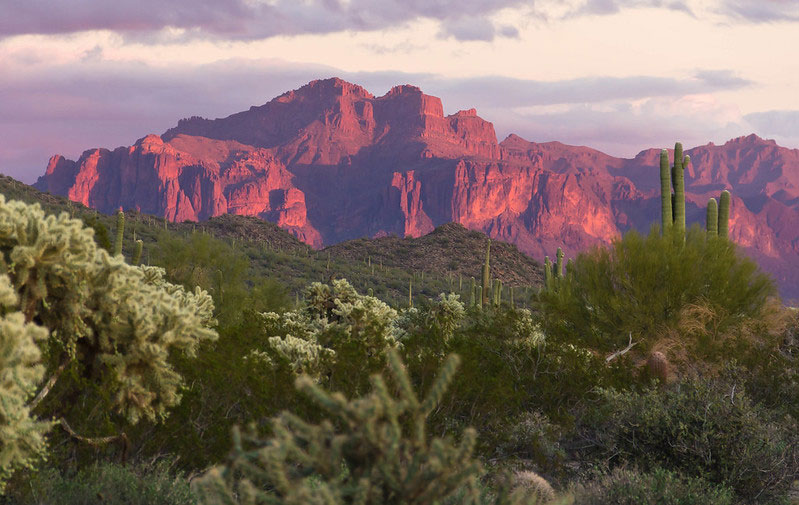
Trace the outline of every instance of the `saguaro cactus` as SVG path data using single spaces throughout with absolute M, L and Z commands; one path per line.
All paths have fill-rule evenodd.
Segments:
M 683 160 L 683 149 L 681 143 L 677 142 L 675 145 L 674 164 L 672 170 L 672 181 L 674 188 L 674 225 L 680 232 L 684 234 L 686 226 L 685 215 L 684 171 L 685 164 L 691 160 L 687 157 Z
M 548 256 L 545 256 L 545 288 L 549 291 L 551 291 L 553 287 L 552 271 L 552 267 L 551 262 Z
M 469 305 L 471 306 L 475 306 L 476 304 L 476 285 L 474 277 L 471 277 L 470 292 L 470 300 Z
M 117 215 L 117 221 L 116 240 L 114 246 L 114 256 L 122 256 L 122 248 L 124 232 L 124 227 L 125 221 L 124 214 L 121 208 L 120 208 Z
M 483 288 L 482 295 L 482 304 L 488 304 L 491 296 L 490 287 L 490 248 L 491 242 L 490 237 L 487 242 L 485 260 L 482 273 L 482 284 Z
M 501 280 L 497 279 L 494 285 L 494 306 L 499 307 L 501 303 L 502 289 L 502 284 Z
M 556 258 L 556 269 L 558 279 L 563 277 L 563 258 L 564 254 L 561 247 L 560 249 L 560 246 L 557 250 Z
M 413 298 L 412 281 L 412 277 L 409 281 L 409 285 L 408 304 L 409 308 L 413 308 Z
M 715 198 L 710 198 L 708 201 L 706 217 L 706 225 L 707 233 L 708 237 L 714 236 L 718 236 L 718 207 Z
M 134 255 L 132 259 L 132 265 L 137 266 L 140 264 L 143 250 L 143 241 L 140 239 L 136 241 L 136 249 Z
M 731 197 L 729 191 L 723 190 L 720 196 L 718 219 L 718 235 L 724 238 L 728 238 L 729 226 L 730 204 Z
M 670 228 L 673 222 L 672 202 L 671 183 L 671 178 L 668 155 L 668 150 L 662 149 L 660 157 L 660 170 L 661 192 L 662 230 L 664 233 L 666 229 Z

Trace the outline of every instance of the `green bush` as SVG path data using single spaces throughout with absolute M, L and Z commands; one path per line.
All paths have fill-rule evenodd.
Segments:
M 734 333 L 743 323 L 759 319 L 769 297 L 776 294 L 774 284 L 751 260 L 740 254 L 734 243 L 720 237 L 708 238 L 706 233 L 695 226 L 685 236 L 671 228 L 661 235 L 655 226 L 647 237 L 632 231 L 614 241 L 610 248 L 598 247 L 580 254 L 554 289 L 541 291 L 539 298 L 545 332 L 549 338 L 568 341 L 578 340 L 600 351 L 607 352 L 625 347 L 630 336 L 640 344 L 637 349 L 647 350 L 668 331 L 679 329 L 684 310 L 690 306 L 704 306 L 712 316 L 709 321 L 703 321 L 709 330 L 700 335 L 694 350 L 705 354 L 721 351 L 721 338 Z
M 714 485 L 698 478 L 684 477 L 666 470 L 656 468 L 648 473 L 641 473 L 627 469 L 618 469 L 588 484 L 578 487 L 573 505 L 731 505 L 735 503 L 732 491 L 727 488 Z
M 38 473 L 31 481 L 26 496 L 10 497 L 19 505 L 85 505 L 101 503 L 107 505 L 194 505 L 198 502 L 190 489 L 188 481 L 181 474 L 175 475 L 171 474 L 166 464 L 157 464 L 153 466 L 121 466 L 116 464 L 102 463 L 82 470 L 71 476 L 65 476 L 53 468 Z
M 550 473 L 558 471 L 566 458 L 566 452 L 560 443 L 561 433 L 561 428 L 554 424 L 545 416 L 537 412 L 526 412 L 516 419 L 508 430 L 507 440 L 502 441 L 498 448 L 498 456 L 504 460 L 515 458 L 533 463 L 537 469 Z
M 301 505 L 352 503 L 364 505 L 428 505 L 445 501 L 454 505 L 479 503 L 520 504 L 537 490 L 530 487 L 518 487 L 511 493 L 501 491 L 489 501 L 477 482 L 482 472 L 480 462 L 472 457 L 476 434 L 471 428 L 464 431 L 459 442 L 446 438 L 431 437 L 427 433 L 426 418 L 438 405 L 456 372 L 458 360 L 456 356 L 449 357 L 425 398 L 418 398 L 396 351 L 388 351 L 388 363 L 393 382 L 391 389 L 380 374 L 372 377 L 373 391 L 366 396 L 349 401 L 341 393 L 329 394 L 307 376 L 298 379 L 297 384 L 326 415 L 323 423 L 311 424 L 287 411 L 273 421 L 273 438 L 264 441 L 254 433 L 244 437 L 234 430 L 234 449 L 228 466 L 213 469 L 196 482 L 195 489 L 204 504 L 264 504 Z
M 168 232 L 160 232 L 152 256 L 152 263 L 165 269 L 167 278 L 172 282 L 191 289 L 198 286 L 208 291 L 214 299 L 216 317 L 221 331 L 240 322 L 243 308 L 259 311 L 280 310 L 288 306 L 289 301 L 286 289 L 272 279 L 252 278 L 250 258 L 230 245 L 205 233 L 195 232 L 185 238 Z
M 691 380 L 660 389 L 650 389 L 641 393 L 604 391 L 605 404 L 581 422 L 581 441 L 589 441 L 592 449 L 581 454 L 584 459 L 607 462 L 612 466 L 635 465 L 645 470 L 661 467 L 684 475 L 703 478 L 712 483 L 731 487 L 740 498 L 761 504 L 783 497 L 799 474 L 799 438 L 796 424 L 789 419 L 778 417 L 752 403 L 739 385 L 716 380 L 710 382 Z

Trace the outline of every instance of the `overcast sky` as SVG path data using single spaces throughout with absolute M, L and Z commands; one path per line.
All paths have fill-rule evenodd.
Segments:
M 442 99 L 446 114 L 475 106 L 482 117 L 494 123 L 500 140 L 512 132 L 535 142 L 554 140 L 594 147 L 613 155 L 631 157 L 644 148 L 670 146 L 678 139 L 689 147 L 753 133 L 799 149 L 799 0 L 175 0 L 0 0 L 0 171 L 30 183 L 43 173 L 48 158 L 57 152 L 75 160 L 85 148 L 126 146 L 149 133 L 160 133 L 188 116 L 223 117 L 259 104 L 315 79 L 337 76 L 356 83 L 380 96 L 395 84 L 413 84 Z

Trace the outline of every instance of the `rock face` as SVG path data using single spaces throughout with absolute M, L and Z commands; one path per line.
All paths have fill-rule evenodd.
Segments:
M 88 150 L 75 162 L 54 155 L 36 186 L 109 213 L 121 207 L 164 216 L 172 221 L 201 220 L 226 213 L 256 216 L 276 223 L 316 248 L 361 236 L 420 236 L 451 220 L 514 244 L 540 260 L 561 245 L 569 256 L 591 245 L 606 243 L 632 227 L 645 231 L 659 219 L 659 149 L 644 150 L 632 159 L 616 158 L 586 147 L 569 146 L 556 142 L 532 143 L 512 134 L 499 144 L 492 124 L 480 118 L 473 108 L 445 116 L 441 100 L 409 85 L 395 87 L 378 98 L 359 86 L 335 78 L 312 82 L 260 106 L 220 119 L 186 118 L 162 135 L 148 135 L 130 147 Z M 707 199 L 728 188 L 732 193 L 730 236 L 774 274 L 786 296 L 799 298 L 799 152 L 750 134 L 718 146 L 711 144 L 687 150 L 693 161 L 686 173 L 687 221 L 702 222 Z

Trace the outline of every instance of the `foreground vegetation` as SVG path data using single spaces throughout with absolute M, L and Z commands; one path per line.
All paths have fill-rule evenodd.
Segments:
M 641 504 L 792 504 L 799 474 L 799 389 L 797 313 L 780 305 L 772 282 L 722 234 L 723 220 L 709 210 L 708 229 L 686 229 L 677 199 L 647 236 L 630 232 L 607 248 L 595 248 L 549 270 L 547 276 L 506 249 L 451 227 L 421 245 L 432 256 L 442 236 L 454 255 L 470 254 L 464 265 L 433 261 L 434 269 L 404 272 L 417 250 L 390 241 L 352 244 L 319 256 L 279 231 L 244 220 L 227 222 L 219 229 L 169 224 L 131 213 L 119 221 L 11 186 L 11 196 L 39 199 L 65 215 L 47 219 L 37 207 L 0 202 L 0 243 L 5 271 L 0 283 L 3 389 L 0 416 L 0 457 L 8 503 L 196 503 Z M 135 240 L 144 240 L 140 259 Z

